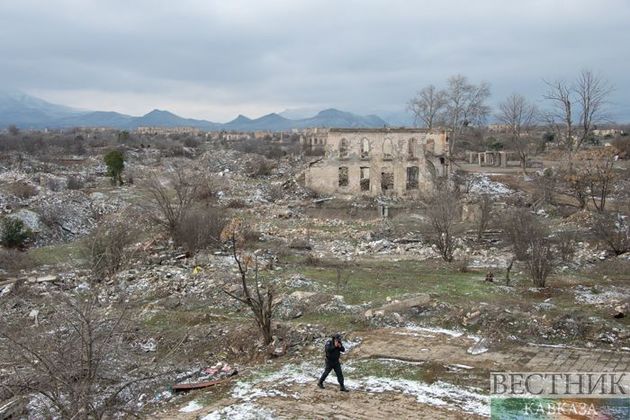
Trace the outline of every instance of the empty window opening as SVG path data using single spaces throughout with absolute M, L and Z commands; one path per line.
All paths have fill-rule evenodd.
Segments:
M 367 159 L 369 158 L 370 148 L 369 140 L 367 138 L 363 138 L 361 141 L 361 159 Z
M 361 191 L 369 191 L 370 189 L 370 168 L 368 167 L 361 167 L 360 170 L 360 187 Z
M 349 147 L 348 140 L 344 138 L 342 138 L 340 142 L 339 149 L 339 154 L 340 158 L 347 158 L 349 153 Z
M 407 179 L 406 186 L 407 190 L 409 190 L 418 189 L 419 185 L 419 169 L 417 166 L 407 167 Z
M 417 140 L 414 138 L 412 138 L 408 140 L 408 149 L 407 153 L 409 159 L 415 159 L 417 156 L 416 147 L 417 149 Z
M 393 157 L 393 147 L 392 140 L 388 138 L 386 138 L 383 144 L 383 159 L 387 160 L 391 160 Z
M 348 167 L 339 167 L 338 182 L 339 187 L 345 187 L 349 185 L 349 180 Z
M 386 191 L 393 190 L 394 186 L 394 176 L 393 172 L 382 172 L 381 175 L 381 189 L 382 191 Z
M 425 150 L 426 152 L 432 154 L 435 152 L 435 143 L 433 139 L 429 139 L 426 141 Z

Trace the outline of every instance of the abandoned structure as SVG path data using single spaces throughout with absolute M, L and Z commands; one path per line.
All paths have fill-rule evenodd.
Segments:
M 514 152 L 502 151 L 494 151 L 476 152 L 468 151 L 468 163 L 472 164 L 476 163 L 480 166 L 486 166 L 507 167 L 510 156 Z
M 306 186 L 320 193 L 363 194 L 373 196 L 383 195 L 406 196 L 412 197 L 431 188 L 435 179 L 448 175 L 448 137 L 446 132 L 404 128 L 396 129 L 382 128 L 384 129 L 329 129 L 325 135 L 318 135 L 318 141 L 323 142 L 324 156 L 310 163 L 306 176 Z

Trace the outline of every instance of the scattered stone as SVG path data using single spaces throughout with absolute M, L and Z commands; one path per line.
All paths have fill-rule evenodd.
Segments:
M 487 340 L 484 338 L 482 338 L 469 348 L 467 350 L 468 353 L 472 355 L 476 355 L 484 353 L 488 351 L 489 350 L 487 346 Z

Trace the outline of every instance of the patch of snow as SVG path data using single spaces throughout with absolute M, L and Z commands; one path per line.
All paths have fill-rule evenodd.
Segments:
M 474 368 L 471 366 L 460 364 L 451 364 L 447 366 L 452 366 L 452 367 L 464 369 L 469 370 Z
M 579 347 L 562 344 L 555 344 L 533 343 L 527 343 L 527 345 L 534 347 L 540 347 L 553 348 L 566 349 L 586 351 L 591 351 L 587 348 Z M 611 349 L 599 348 L 598 351 L 603 352 L 607 352 L 614 353 L 619 351 L 617 350 Z M 625 347 L 621 347 L 621 350 L 630 350 L 630 348 Z
M 239 404 L 234 404 L 212 412 L 201 418 L 201 420 L 219 420 L 223 419 L 238 420 L 264 420 L 276 418 L 272 410 L 250 403 L 243 403 Z
M 459 410 L 484 416 L 490 416 L 489 405 L 489 397 L 481 394 L 473 388 L 467 389 L 455 386 L 444 382 L 438 381 L 431 384 L 427 384 L 419 381 L 373 377 L 369 377 L 359 380 L 348 380 L 346 382 L 349 387 L 363 389 L 369 392 L 379 393 L 386 392 L 399 392 L 405 394 L 414 396 L 418 403 L 444 407 L 448 409 Z
M 391 358 L 380 357 L 376 359 L 383 362 L 393 363 L 396 364 L 396 363 L 401 364 L 419 365 L 423 365 L 427 362 L 421 361 L 416 361 L 404 360 L 392 358 Z
M 179 409 L 180 412 L 189 413 L 200 410 L 200 409 L 204 407 L 197 402 L 198 401 L 192 400 L 187 405 Z
M 310 383 L 314 383 L 318 378 L 318 374 L 322 367 L 318 367 L 311 363 L 305 362 L 300 365 L 286 365 L 274 373 L 257 378 L 250 382 L 240 381 L 237 383 L 232 391 L 232 397 L 248 402 L 254 401 L 259 398 L 264 397 L 275 396 L 288 397 L 285 393 L 272 387 L 272 386 L 287 385 L 293 383 L 303 384 Z M 271 383 L 271 386 L 258 387 L 258 386 L 264 383 Z
M 455 338 L 460 337 L 465 333 L 457 330 L 453 330 L 436 327 L 423 327 L 412 324 L 407 325 L 403 328 L 415 332 L 422 332 L 442 334 L 448 335 Z

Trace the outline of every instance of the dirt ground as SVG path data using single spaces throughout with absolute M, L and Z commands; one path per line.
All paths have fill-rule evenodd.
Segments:
M 614 352 L 603 350 L 533 346 L 492 349 L 474 355 L 467 352 L 479 339 L 456 331 L 413 327 L 409 328 L 390 328 L 354 333 L 351 338 L 356 343 L 343 358 L 346 382 L 352 392 L 346 394 L 338 391 L 334 375 L 326 380 L 326 390 L 317 389 L 316 384 L 319 362 L 314 354 L 298 365 L 281 367 L 277 370 L 257 378 L 241 377 L 226 396 L 206 405 L 202 403 L 216 390 L 210 389 L 197 391 L 186 396 L 177 409 L 155 414 L 159 418 L 189 419 L 242 418 L 324 418 L 345 419 L 404 418 L 469 419 L 489 417 L 489 375 L 491 371 L 537 370 L 558 372 L 579 369 L 585 371 L 627 371 L 630 367 L 630 352 Z M 399 363 L 402 369 L 390 377 L 383 371 L 360 368 L 367 363 L 385 363 L 388 367 Z

